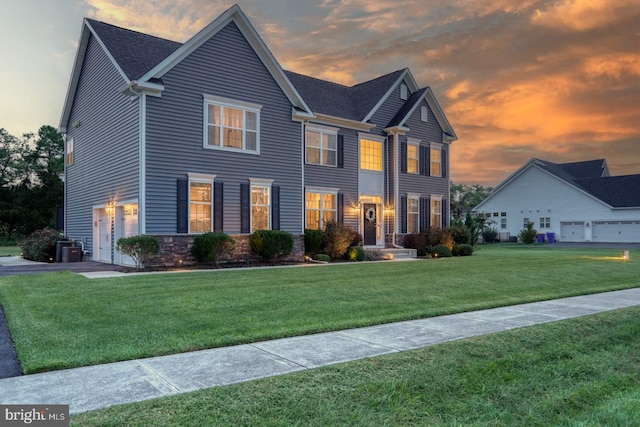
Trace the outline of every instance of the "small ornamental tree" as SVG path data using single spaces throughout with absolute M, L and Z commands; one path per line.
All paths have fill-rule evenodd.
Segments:
M 194 242 L 190 250 L 195 259 L 200 263 L 212 264 L 219 267 L 219 258 L 225 254 L 231 254 L 235 248 L 235 240 L 226 234 L 217 232 L 208 232 L 194 237 Z
M 519 232 L 518 236 L 523 243 L 527 244 L 531 244 L 535 243 L 538 234 L 537 230 L 533 228 L 533 222 L 528 222 L 525 228 Z
M 159 251 L 159 245 L 158 241 L 155 237 L 144 235 L 137 236 L 133 236 L 124 238 L 119 238 L 116 244 L 116 249 L 120 252 L 131 257 L 135 263 L 135 267 L 138 271 L 142 269 L 145 261 L 149 257 L 158 253 Z

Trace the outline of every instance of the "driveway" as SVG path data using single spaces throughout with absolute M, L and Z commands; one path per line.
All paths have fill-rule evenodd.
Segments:
M 70 271 L 80 273 L 102 271 L 116 271 L 123 268 L 120 266 L 93 261 L 87 261 L 64 263 L 44 263 L 25 260 L 18 256 L 10 256 L 8 257 L 0 257 L 0 277 L 22 274 L 32 274 L 45 273 L 59 271 Z

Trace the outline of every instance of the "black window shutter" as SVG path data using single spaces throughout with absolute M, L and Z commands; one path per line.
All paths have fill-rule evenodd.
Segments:
M 337 196 L 337 221 L 340 223 L 344 223 L 344 194 L 342 193 L 338 193 Z
M 339 168 L 343 168 L 344 166 L 344 136 L 342 135 L 337 135 L 337 167 Z
M 407 233 L 407 197 L 403 195 L 400 199 L 400 233 Z
M 251 208 L 250 197 L 250 185 L 247 183 L 242 183 L 240 186 L 241 198 L 240 196 L 241 212 L 241 233 L 250 233 L 251 229 L 250 220 L 250 212 Z
M 449 213 L 448 215 L 449 209 L 448 200 L 443 198 L 441 203 L 442 207 L 442 226 L 443 228 L 448 226 L 449 224 Z
M 426 146 L 421 145 L 419 150 L 420 156 L 419 160 L 420 164 L 420 174 L 426 176 L 428 176 L 429 169 L 428 154 L 428 149 L 430 149 Z
M 177 180 L 177 233 L 188 233 L 188 184 L 188 179 L 181 178 Z
M 223 182 L 215 182 L 214 185 L 214 232 L 223 232 L 223 202 L 224 198 L 223 195 Z
M 430 176 L 430 156 L 431 150 L 430 152 L 430 147 L 425 147 L 425 174 L 426 176 Z
M 441 163 L 442 177 L 447 177 L 448 170 L 447 165 L 448 152 L 445 149 L 441 150 Z
M 400 147 L 400 152 L 401 150 L 400 157 L 400 165 L 401 173 L 407 173 L 407 143 L 405 142 L 401 142 Z
M 280 230 L 280 186 L 271 186 L 271 200 L 272 222 L 272 230 Z
M 420 227 L 421 231 L 429 227 L 429 199 L 427 198 L 422 197 L 421 199 L 420 197 Z

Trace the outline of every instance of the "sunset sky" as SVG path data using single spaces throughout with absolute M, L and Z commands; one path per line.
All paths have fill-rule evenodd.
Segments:
M 613 175 L 640 174 L 640 0 L 318 0 L 239 0 L 240 5 L 283 68 L 350 86 L 408 66 L 420 86 L 431 86 L 459 138 L 452 146 L 451 166 L 453 182 L 494 186 L 533 156 L 558 163 L 605 158 Z M 43 123 L 58 126 L 83 18 L 88 17 L 183 43 L 234 3 L 216 0 L 0 0 L 0 126 L 15 136 L 36 131 Z

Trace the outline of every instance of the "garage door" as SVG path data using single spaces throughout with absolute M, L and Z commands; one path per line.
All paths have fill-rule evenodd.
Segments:
M 585 222 L 561 222 L 561 231 L 560 242 L 585 242 Z
M 634 220 L 635 221 L 630 220 L 628 221 L 593 221 L 593 242 L 640 242 L 640 221 Z

